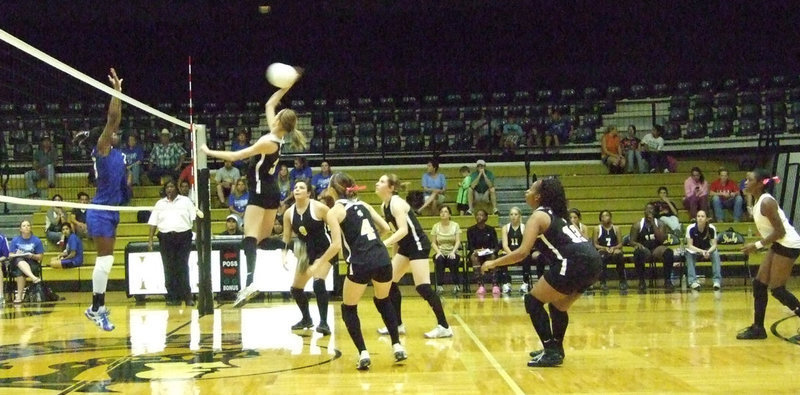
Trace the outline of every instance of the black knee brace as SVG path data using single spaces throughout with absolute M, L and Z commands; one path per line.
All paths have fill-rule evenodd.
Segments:
M 524 294 L 524 301 L 527 314 L 534 314 L 539 311 L 543 309 L 543 303 L 529 293 Z
M 785 288 L 785 286 L 780 286 L 782 287 L 775 288 L 771 290 L 772 296 L 776 298 L 780 302 L 798 315 L 800 315 L 800 303 L 796 297 Z
M 291 287 L 290 289 L 290 293 L 292 297 L 296 300 L 300 301 L 303 300 L 307 300 L 307 297 L 303 289 L 299 288 Z
M 752 284 L 753 293 L 755 298 L 757 299 L 762 297 L 766 298 L 767 294 L 767 289 L 768 289 L 767 285 L 763 283 L 756 279 L 753 279 Z
M 424 300 L 429 301 L 434 295 L 435 297 L 435 293 L 430 285 L 431 284 L 421 284 L 416 286 L 416 289 L 418 293 L 422 296 Z

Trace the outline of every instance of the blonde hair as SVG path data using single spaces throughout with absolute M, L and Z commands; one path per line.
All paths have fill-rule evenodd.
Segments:
M 291 147 L 295 149 L 304 150 L 307 146 L 307 140 L 303 133 L 296 128 L 297 118 L 295 111 L 288 109 L 283 109 L 276 114 L 280 127 L 285 130 L 289 138 Z
M 509 211 L 509 215 L 512 212 L 516 211 L 517 213 L 517 214 L 521 215 L 522 214 L 520 209 L 516 206 L 513 206 Z
M 408 182 L 402 182 L 399 177 L 395 174 L 391 173 L 383 174 L 387 177 L 388 185 L 394 188 L 393 194 L 396 194 L 400 192 L 404 192 L 407 188 L 410 183 Z
M 248 192 L 247 189 L 248 187 L 247 182 L 247 178 L 245 177 L 239 177 L 241 178 L 237 179 L 235 183 L 231 189 L 231 193 L 235 196 L 240 198 L 243 194 Z M 240 182 L 244 184 L 245 188 L 245 191 L 241 193 L 238 193 L 238 185 Z

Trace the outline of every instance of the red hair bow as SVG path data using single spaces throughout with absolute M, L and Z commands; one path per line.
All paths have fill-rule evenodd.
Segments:
M 361 191 L 366 189 L 366 186 L 362 185 L 353 185 L 355 186 L 348 187 L 346 188 L 346 192 L 350 193 L 351 192 Z
M 777 176 L 775 176 L 770 178 L 766 178 L 761 182 L 765 185 L 767 185 L 771 180 L 775 182 L 776 184 L 780 183 L 780 178 Z

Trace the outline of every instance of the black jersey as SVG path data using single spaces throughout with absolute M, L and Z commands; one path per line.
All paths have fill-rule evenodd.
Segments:
M 602 225 L 598 225 L 598 231 L 597 244 L 606 247 L 611 247 L 615 246 L 619 244 L 618 237 L 613 226 L 609 229 L 605 229 Z
M 572 260 L 578 257 L 573 255 L 580 249 L 574 248 L 580 245 L 589 247 L 596 252 L 595 248 L 589 242 L 580 232 L 566 220 L 553 214 L 552 210 L 548 207 L 540 207 L 535 210 L 546 213 L 550 218 L 550 224 L 548 228 L 538 236 L 546 248 L 538 250 L 545 256 L 556 261 Z
M 511 225 L 511 223 L 505 225 L 506 235 L 507 235 L 506 240 L 510 250 L 514 251 L 514 250 L 518 249 L 521 243 L 523 234 L 524 233 L 525 225 L 521 223 L 517 229 L 514 229 Z
M 398 247 L 400 251 L 422 251 L 430 249 L 430 242 L 427 236 L 423 230 L 418 220 L 411 209 L 407 214 L 408 233 L 398 243 Z M 391 204 L 397 199 L 403 199 L 397 195 L 393 195 L 388 205 L 384 203 L 382 205 L 384 216 L 387 222 L 393 224 L 396 230 L 398 228 L 396 218 L 392 215 L 391 208 Z
M 289 209 L 291 213 L 291 228 L 300 240 L 306 243 L 309 257 L 317 257 L 326 251 L 330 244 L 330 234 L 323 219 L 315 218 L 314 215 L 313 204 L 309 201 L 309 205 L 303 213 L 299 213 L 294 204 Z
M 343 241 L 346 251 L 345 258 L 348 263 L 365 267 L 372 267 L 376 268 L 385 265 L 391 265 L 391 261 L 387 250 L 380 237 L 365 203 L 357 200 L 340 199 L 336 203 L 344 206 L 345 216 L 341 223 Z
M 275 176 L 276 167 L 280 157 L 280 152 L 284 141 L 270 134 L 266 136 L 268 140 L 274 142 L 278 145 L 278 149 L 274 152 L 268 155 L 262 154 L 257 155 L 251 158 L 247 171 L 248 187 L 251 193 L 260 194 L 264 194 L 267 188 L 277 188 Z
M 691 238 L 693 246 L 703 250 L 707 250 L 710 249 L 712 240 L 716 238 L 716 227 L 712 224 L 706 224 L 705 229 L 701 232 L 696 222 L 687 227 L 686 236 L 687 240 Z
M 638 240 L 633 240 L 652 250 L 661 244 L 657 239 L 655 233 L 655 228 L 651 227 L 643 217 L 639 222 L 638 226 L 639 226 Z M 661 226 L 658 220 L 654 218 L 654 223 L 656 228 Z

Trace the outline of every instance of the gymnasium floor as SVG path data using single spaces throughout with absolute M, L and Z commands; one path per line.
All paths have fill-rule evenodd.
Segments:
M 229 393 L 344 393 L 348 392 L 465 394 L 484 393 L 711 393 L 799 393 L 796 371 L 800 363 L 800 348 L 797 339 L 800 320 L 771 298 L 767 310 L 768 340 L 737 341 L 734 334 L 752 321 L 751 293 L 737 280 L 738 287 L 728 286 L 721 291 L 679 292 L 668 294 L 655 290 L 645 295 L 611 293 L 582 297 L 571 310 L 564 365 L 557 368 L 527 368 L 528 352 L 541 347 L 517 293 L 507 298 L 444 295 L 445 310 L 456 335 L 450 339 L 427 340 L 421 334 L 436 325 L 432 312 L 410 287 L 404 287 L 403 316 L 408 334 L 402 337 L 410 358 L 402 364 L 393 364 L 389 339 L 374 332 L 382 323 L 368 294 L 359 306 L 363 332 L 374 365 L 367 373 L 355 370 L 356 352 L 339 317 L 339 302 L 332 302 L 330 311 L 333 334 L 327 338 L 311 331 L 291 332 L 288 327 L 300 318 L 296 306 L 279 298 L 264 302 L 252 302 L 240 311 L 224 304 L 209 315 L 199 318 L 195 310 L 167 306 L 161 301 L 150 301 L 138 306 L 121 293 L 110 293 L 108 299 L 116 329 L 110 333 L 101 331 L 81 313 L 90 302 L 91 294 L 63 294 L 67 300 L 53 304 L 5 307 L 0 324 L 0 394 L 35 393 L 102 392 L 180 394 Z M 800 291 L 800 280 L 792 279 L 789 290 Z M 316 307 L 312 298 L 311 313 L 317 323 Z

